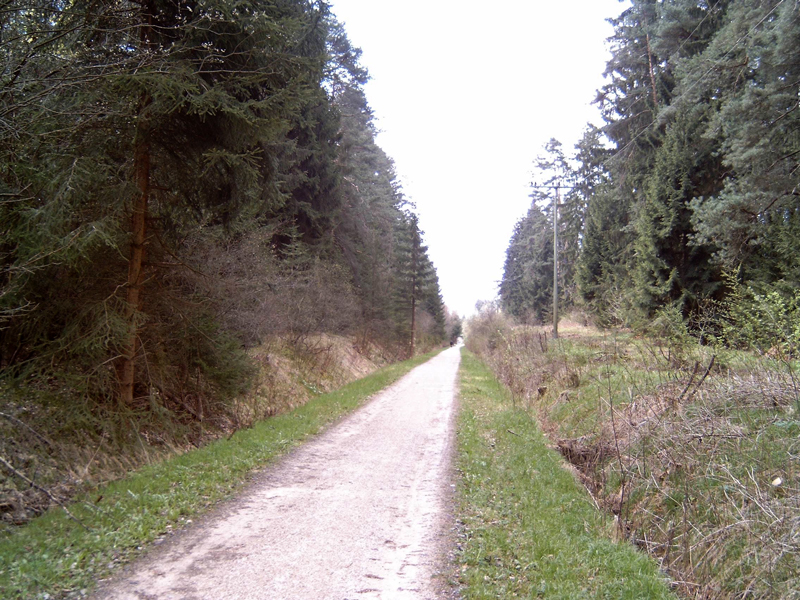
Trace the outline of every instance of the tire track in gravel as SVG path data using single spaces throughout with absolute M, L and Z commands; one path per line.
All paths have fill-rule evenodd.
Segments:
M 449 594 L 437 571 L 444 566 L 451 524 L 449 513 L 452 496 L 451 466 L 454 443 L 454 414 L 459 348 L 450 348 L 408 374 L 349 417 L 259 474 L 243 494 L 219 507 L 203 521 L 177 535 L 113 579 L 104 583 L 94 598 L 108 600 L 155 600 L 430 599 Z

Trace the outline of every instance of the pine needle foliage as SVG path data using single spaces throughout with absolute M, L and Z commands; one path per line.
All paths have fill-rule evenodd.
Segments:
M 600 130 L 589 127 L 575 154 L 565 159 L 557 141 L 545 148 L 549 161 L 536 160 L 536 178 L 541 184 L 562 165 L 562 180 L 574 191 L 563 196 L 559 270 L 564 274 L 562 303 L 589 309 L 598 323 L 644 326 L 662 309 L 675 307 L 698 336 L 709 306 L 745 298 L 736 291 L 739 286 L 765 298 L 776 292 L 789 307 L 798 281 L 797 243 L 800 175 L 798 141 L 798 37 L 800 18 L 796 4 L 779 0 L 757 3 L 741 0 L 699 3 L 688 0 L 635 0 L 614 19 L 605 83 L 595 98 L 605 123 Z M 520 248 L 516 230 L 509 247 L 509 268 L 500 289 L 503 299 L 546 296 L 547 283 L 537 274 L 549 259 L 538 250 Z M 509 300 L 504 308 L 521 317 L 518 300 Z M 547 303 L 541 298 L 533 317 L 540 319 Z M 724 273 L 737 272 L 737 281 L 729 282 Z
M 375 144 L 376 131 L 362 87 L 369 77 L 344 29 L 323 0 L 164 0 L 85 2 L 8 0 L 0 13 L 0 390 L 0 404 L 12 415 L 44 406 L 80 416 L 95 436 L 131 446 L 145 430 L 167 447 L 200 439 L 199 431 L 232 423 L 231 407 L 250 387 L 257 371 L 248 350 L 279 337 L 302 348 L 309 337 L 323 333 L 358 335 L 365 353 L 377 342 L 399 357 L 407 352 L 409 338 L 394 308 L 402 284 L 397 231 L 407 205 L 389 157 Z M 418 298 L 422 346 L 444 342 L 444 311 L 437 283 Z

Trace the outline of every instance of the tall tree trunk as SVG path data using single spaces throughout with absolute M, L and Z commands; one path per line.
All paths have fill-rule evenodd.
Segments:
M 150 187 L 150 168 L 151 164 L 149 127 L 142 115 L 150 99 L 144 98 L 140 115 L 141 121 L 137 129 L 134 147 L 134 169 L 138 192 L 132 208 L 130 253 L 126 290 L 126 305 L 124 314 L 127 330 L 123 351 L 118 370 L 120 389 L 120 397 L 123 404 L 131 405 L 133 400 L 135 373 L 135 361 L 138 348 L 138 336 L 137 313 L 140 308 L 143 277 L 143 267 L 146 238 L 146 225 Z
M 150 145 L 150 125 L 147 112 L 152 99 L 147 92 L 143 92 L 140 101 L 134 144 L 134 176 L 138 191 L 132 207 L 131 224 L 131 234 L 124 318 L 127 329 L 121 356 L 118 366 L 118 375 L 120 386 L 120 400 L 124 405 L 131 406 L 133 401 L 135 377 L 135 363 L 139 337 L 137 315 L 141 307 L 141 290 L 143 282 L 143 268 L 146 238 L 146 227 L 150 189 L 151 150 Z M 143 2 L 143 18 L 138 32 L 142 49 L 149 49 L 151 42 L 150 36 L 155 9 L 151 2 Z

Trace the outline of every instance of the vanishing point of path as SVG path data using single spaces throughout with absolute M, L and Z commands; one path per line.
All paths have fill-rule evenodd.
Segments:
M 450 497 L 456 375 L 460 357 L 459 348 L 452 348 L 420 366 L 336 426 L 301 447 L 257 476 L 255 482 L 237 499 L 223 505 L 204 520 L 176 536 L 102 586 L 95 598 L 144 600 L 419 599 L 435 599 L 446 584 L 435 573 L 442 566 L 450 527 L 447 516 Z

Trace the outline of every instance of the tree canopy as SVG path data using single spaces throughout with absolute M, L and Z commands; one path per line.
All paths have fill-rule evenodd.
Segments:
M 632 324 L 648 319 L 664 307 L 676 308 L 691 324 L 711 306 L 725 306 L 730 299 L 777 293 L 791 299 L 799 285 L 798 273 L 800 150 L 798 146 L 800 81 L 800 15 L 795 4 L 779 1 L 726 0 L 710 3 L 681 0 L 636 0 L 612 21 L 611 56 L 605 72 L 606 81 L 596 98 L 606 124 L 599 130 L 590 126 L 573 154 L 564 159 L 552 141 L 545 149 L 551 164 L 536 163 L 536 180 L 551 177 L 554 157 L 563 163 L 561 179 L 570 183 L 562 208 L 566 220 L 558 230 L 566 279 L 563 303 L 587 307 L 600 321 Z M 541 274 L 552 267 L 552 258 L 542 251 L 545 203 L 536 196 L 528 216 L 519 223 L 511 240 L 500 294 L 504 307 L 513 314 L 531 310 L 539 320 L 552 296 L 552 286 Z M 534 233 L 542 238 L 539 245 L 529 243 Z
M 369 78 L 344 30 L 323 0 L 114 0 L 99 3 L 9 0 L 0 12 L 0 367 L 4 376 L 18 382 L 69 381 L 75 393 L 101 405 L 120 403 L 129 410 L 183 411 L 189 397 L 217 403 L 245 390 L 252 367 L 246 349 L 276 335 L 299 336 L 323 332 L 348 333 L 405 353 L 417 337 L 424 345 L 445 342 L 444 309 L 435 273 L 389 158 L 375 143 L 375 129 L 362 86 Z M 406 232 L 416 230 L 415 269 L 409 271 Z

